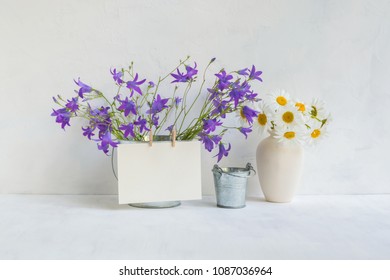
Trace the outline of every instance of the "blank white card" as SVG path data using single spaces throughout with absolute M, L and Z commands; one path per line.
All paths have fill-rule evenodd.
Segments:
M 181 200 L 188 200 L 201 199 L 201 163 L 200 142 L 196 141 L 177 141 L 175 147 L 172 147 L 172 143 L 168 141 L 164 142 L 153 142 L 152 147 L 147 143 L 139 143 L 135 142 L 127 144 L 120 144 L 118 147 L 118 182 L 119 204 L 166 201 Z

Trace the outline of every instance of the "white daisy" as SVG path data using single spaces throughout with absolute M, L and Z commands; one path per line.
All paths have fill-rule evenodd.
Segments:
M 310 144 L 316 143 L 320 139 L 326 136 L 327 126 L 331 119 L 331 116 L 324 110 L 324 103 L 317 99 L 316 99 L 311 103 L 306 103 L 296 99 L 291 99 L 288 93 L 283 90 L 279 90 L 272 93 L 269 98 L 259 104 L 259 114 L 255 123 L 253 124 L 259 127 L 262 132 L 267 128 L 272 137 L 276 138 L 281 142 L 287 143 Z
M 276 90 L 272 92 L 271 93 L 269 96 L 269 102 L 272 107 L 273 108 L 277 109 L 277 108 L 285 106 L 290 104 L 291 101 L 289 93 L 284 90 Z
M 305 135 L 302 127 L 298 126 L 296 126 L 292 128 L 290 128 L 286 126 L 276 126 L 274 130 L 274 136 L 279 142 L 284 143 L 297 144 L 301 144 L 306 141 L 305 140 Z
M 327 118 L 328 115 L 324 108 L 325 107 L 325 103 L 322 101 L 318 99 L 314 99 L 307 109 L 309 113 L 312 118 L 317 118 L 321 120 Z
M 303 113 L 304 114 L 306 114 L 308 111 L 307 104 L 306 104 L 300 100 L 293 100 L 292 103 L 293 103 L 296 108 L 297 106 L 297 110 Z
M 308 129 L 307 135 L 308 143 L 311 145 L 318 143 L 318 141 L 320 141 L 327 136 L 327 125 L 325 125 L 321 126 L 321 122 L 317 122 L 313 125 L 312 125 L 310 129 Z
M 285 105 L 287 106 L 280 107 L 277 111 L 274 116 L 274 121 L 277 127 L 278 126 L 286 126 L 291 128 L 297 126 L 303 126 L 305 122 L 302 112 L 298 111 L 298 108 L 294 106 L 289 105 Z
M 270 124 L 271 118 L 271 112 L 268 106 L 262 101 L 261 100 L 258 104 L 257 102 L 257 107 L 256 109 L 259 113 L 257 117 L 254 122 L 254 126 L 258 127 L 260 133 L 262 134 L 266 131 L 271 127 L 271 122 Z

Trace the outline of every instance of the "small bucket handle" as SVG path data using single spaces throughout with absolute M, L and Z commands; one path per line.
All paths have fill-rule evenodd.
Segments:
M 249 175 L 247 176 L 241 176 L 225 172 L 216 164 L 214 166 L 212 170 L 215 173 L 219 173 L 221 175 L 223 173 L 230 176 L 242 178 L 248 178 L 255 175 L 257 173 L 249 162 L 246 164 L 246 168 L 249 172 Z M 250 173 L 253 172 L 252 174 Z

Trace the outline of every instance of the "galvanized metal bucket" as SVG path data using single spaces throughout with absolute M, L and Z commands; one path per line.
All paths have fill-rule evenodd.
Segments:
M 245 168 L 233 167 L 220 168 L 216 163 L 212 169 L 214 177 L 214 182 L 217 202 L 217 206 L 223 208 L 233 208 L 233 209 L 246 207 L 245 206 L 247 183 L 248 178 L 256 174 L 256 173 L 251 164 L 248 162 Z

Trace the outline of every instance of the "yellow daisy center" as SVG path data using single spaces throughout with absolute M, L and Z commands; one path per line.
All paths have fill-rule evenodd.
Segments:
M 241 118 L 245 120 L 246 120 L 246 117 L 243 111 L 243 108 L 241 108 L 240 113 Z
M 318 129 L 317 129 L 313 130 L 313 132 L 311 133 L 311 137 L 313 138 L 317 138 L 321 135 L 321 131 Z
M 304 104 L 299 102 L 298 101 L 295 105 L 297 108 L 298 106 L 298 111 L 305 112 L 306 109 Z
M 288 111 L 286 112 L 282 115 L 283 122 L 284 121 L 286 123 L 290 123 L 294 121 L 294 114 L 292 112 Z
M 286 98 L 282 96 L 278 96 L 276 99 L 277 103 L 282 106 L 285 106 L 287 104 L 287 100 Z
M 295 132 L 291 131 L 286 132 L 284 133 L 284 137 L 288 139 L 292 139 L 295 138 Z
M 258 122 L 261 126 L 265 126 L 267 122 L 267 116 L 264 114 L 259 114 L 258 117 Z

